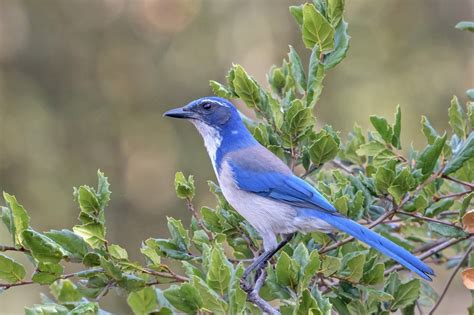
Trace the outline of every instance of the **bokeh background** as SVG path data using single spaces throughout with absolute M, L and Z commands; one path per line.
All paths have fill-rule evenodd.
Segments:
M 62 0 L 22 1 L 0 0 L 0 189 L 15 194 L 29 212 L 35 229 L 70 228 L 75 224 L 78 210 L 72 199 L 72 187 L 82 184 L 95 185 L 97 168 L 104 170 L 112 184 L 112 201 L 107 212 L 108 239 L 126 248 L 134 259 L 140 260 L 139 247 L 142 239 L 167 235 L 165 217 L 171 215 L 189 222 L 189 216 L 182 202 L 175 198 L 173 187 L 174 173 L 179 170 L 196 175 L 198 189 L 197 206 L 215 203 L 207 190 L 206 180 L 215 178 L 198 134 L 189 123 L 162 118 L 162 113 L 168 108 L 185 105 L 189 100 L 211 94 L 207 83 L 211 78 L 222 82 L 232 63 L 239 63 L 262 84 L 266 84 L 265 75 L 270 66 L 286 57 L 289 43 L 299 51 L 306 63 L 309 52 L 303 45 L 296 25 L 288 11 L 288 6 L 303 1 L 273 0 Z M 347 1 L 347 19 L 352 40 L 347 59 L 327 75 L 322 98 L 316 110 L 319 125 L 330 123 L 345 136 L 355 122 L 367 128 L 369 114 L 384 115 L 391 119 L 397 103 L 402 107 L 402 139 L 406 149 L 411 143 L 418 148 L 425 143 L 419 125 L 420 115 L 426 115 L 439 130 L 447 129 L 447 108 L 454 93 L 465 103 L 465 90 L 474 87 L 474 35 L 453 28 L 459 20 L 474 20 L 474 0 L 382 1 Z M 23 313 L 23 307 L 39 302 L 39 285 L 11 289 L 0 295 L 0 314 Z M 451 291 L 439 309 L 439 314 L 463 314 L 470 301 L 470 296 L 457 277 Z M 103 305 L 108 311 L 129 313 L 124 298 L 113 293 L 107 296 Z M 3 225 L 0 229 L 0 243 L 5 244 L 9 241 Z M 443 273 L 435 280 L 435 287 L 441 288 L 447 277 Z

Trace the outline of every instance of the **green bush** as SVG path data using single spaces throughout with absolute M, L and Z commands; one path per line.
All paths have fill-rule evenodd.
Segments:
M 319 189 L 343 214 L 368 226 L 430 263 L 454 268 L 453 277 L 461 267 L 474 265 L 474 257 L 470 257 L 474 215 L 470 210 L 474 189 L 474 90 L 467 91 L 469 100 L 464 107 L 455 96 L 447 112 L 452 133 L 440 133 L 432 127 L 427 117 L 421 117 L 421 129 L 427 140 L 427 146 L 418 151 L 411 146 L 402 152 L 400 107 L 396 108 L 393 123 L 382 117 L 370 116 L 374 131 L 363 132 L 358 125 L 344 140 L 330 125 L 318 126 L 314 116 L 326 74 L 343 60 L 349 48 L 348 24 L 343 19 L 343 0 L 315 0 L 313 4 L 289 7 L 301 31 L 303 42 L 311 52 L 307 71 L 295 49 L 291 48 L 281 67 L 273 66 L 268 73 L 269 90 L 265 89 L 238 64 L 231 67 L 225 85 L 211 80 L 210 85 L 216 95 L 230 99 L 240 99 L 257 114 L 259 121 L 244 120 L 256 139 L 290 165 L 293 170 Z M 262 312 L 239 286 L 245 265 L 256 256 L 262 247 L 257 233 L 225 200 L 216 184 L 209 182 L 210 191 L 216 196 L 216 206 L 196 209 L 193 204 L 195 190 L 194 177 L 176 173 L 175 184 L 177 196 L 184 200 L 193 220 L 187 228 L 177 219 L 167 218 L 169 238 L 149 238 L 143 242 L 140 250 L 147 264 L 130 261 L 126 249 L 107 241 L 105 211 L 111 195 L 107 178 L 99 170 L 97 188 L 84 185 L 73 190 L 80 209 L 79 223 L 72 228 L 39 232 L 33 229 L 27 212 L 14 196 L 4 193 L 5 207 L 1 207 L 1 219 L 11 235 L 11 245 L 0 245 L 0 252 L 17 251 L 27 256 L 36 270 L 27 278 L 24 266 L 6 255 L 0 253 L 0 291 L 31 284 L 50 285 L 51 295 L 42 297 L 42 303 L 26 308 L 26 314 L 96 314 L 101 312 L 100 299 L 115 288 L 127 292 L 127 303 L 135 314 L 211 313 L 257 314 Z M 386 314 L 399 310 L 404 314 L 414 314 L 416 307 L 435 309 L 445 293 L 437 294 L 428 283 L 401 271 L 400 265 L 342 233 L 336 233 L 333 238 L 318 232 L 305 235 L 300 234 L 285 246 L 266 269 L 267 277 L 257 297 L 268 301 L 283 314 L 331 314 L 333 310 L 341 314 Z M 83 268 L 78 272 L 66 274 L 63 267 L 68 264 L 80 264 Z M 473 31 L 473 23 L 461 21 L 456 28 Z M 472 269 L 467 268 L 463 274 L 468 278 Z M 173 271 L 180 266 L 183 274 Z

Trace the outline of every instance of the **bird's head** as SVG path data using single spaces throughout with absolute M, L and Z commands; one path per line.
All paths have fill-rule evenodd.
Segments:
M 221 131 L 229 127 L 235 127 L 235 123 L 241 123 L 238 111 L 230 101 L 217 97 L 204 97 L 191 102 L 183 107 L 170 110 L 164 113 L 164 116 L 175 118 L 187 119 L 194 123 L 198 128 L 199 126 L 216 129 L 216 131 Z

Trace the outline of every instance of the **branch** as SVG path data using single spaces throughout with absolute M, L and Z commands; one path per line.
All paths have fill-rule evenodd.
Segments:
M 263 312 L 274 315 L 279 315 L 280 313 L 279 311 L 275 309 L 267 302 L 261 298 L 255 290 L 252 290 L 249 294 L 248 292 L 247 300 L 258 306 Z
M 443 291 L 438 300 L 428 315 L 432 315 L 441 303 L 447 292 L 449 287 L 451 284 L 455 276 L 464 263 L 467 259 L 473 248 L 473 247 L 472 243 L 471 245 L 461 259 L 459 263 L 452 273 L 450 277 L 443 290 Z
M 438 245 L 433 247 L 418 257 L 420 260 L 424 260 L 429 257 L 441 251 L 454 245 L 471 237 L 471 235 L 468 235 L 468 236 L 456 239 L 451 239 L 439 244 Z M 393 272 L 398 271 L 404 268 L 404 267 L 399 264 L 396 265 L 386 270 L 384 274 L 387 275 Z
M 472 192 L 471 190 L 466 190 L 461 192 L 449 194 L 441 196 L 433 196 L 433 200 L 436 201 L 438 201 L 442 199 L 453 198 L 458 198 L 463 196 Z
M 168 273 L 166 272 L 160 272 L 148 269 L 140 269 L 142 272 L 150 275 L 157 276 L 165 278 L 173 279 L 177 281 L 178 282 L 187 282 L 191 280 L 187 277 L 179 275 L 168 269 Z
M 29 250 L 23 247 L 17 248 L 13 246 L 4 245 L 0 245 L 0 252 L 11 251 L 28 252 L 29 252 Z
M 28 281 L 22 281 L 15 283 L 8 284 L 4 283 L 0 283 L 0 288 L 6 290 L 12 287 L 27 285 L 38 283 L 31 280 L 26 280 Z M 66 279 L 70 278 L 75 277 L 85 272 L 95 271 L 99 270 L 96 268 L 92 268 L 92 269 L 81 271 L 74 273 L 73 273 L 62 275 L 56 279 L 54 280 L 56 281 L 62 279 Z M 102 270 L 101 268 L 98 269 Z
M 471 191 L 474 191 L 474 185 L 473 183 L 465 182 L 461 180 L 457 179 L 447 175 L 442 175 L 442 178 L 446 179 L 451 181 L 462 185 L 467 187 L 471 189 Z
M 463 230 L 462 228 L 458 226 L 453 223 L 447 222 L 432 218 L 421 215 L 414 213 L 407 212 L 403 211 L 397 211 L 397 214 L 400 214 L 408 216 L 422 220 L 431 222 L 445 225 L 459 229 Z

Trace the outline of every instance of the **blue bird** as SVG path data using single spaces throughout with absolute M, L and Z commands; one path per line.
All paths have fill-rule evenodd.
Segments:
M 264 253 L 260 256 L 245 270 L 244 279 L 254 270 L 259 271 L 274 254 L 289 241 L 294 233 L 299 231 L 304 233 L 318 230 L 329 233 L 335 229 L 341 230 L 392 258 L 424 279 L 431 280 L 430 275 L 434 275 L 433 270 L 411 253 L 380 235 L 337 212 L 334 206 L 306 181 L 294 175 L 285 163 L 255 140 L 241 120 L 239 113 L 232 103 L 224 99 L 216 97 L 206 97 L 194 101 L 183 107 L 167 111 L 164 116 L 186 119 L 193 123 L 203 138 L 224 197 L 258 232 L 263 239 Z M 278 233 L 286 236 L 280 244 L 276 241 Z

